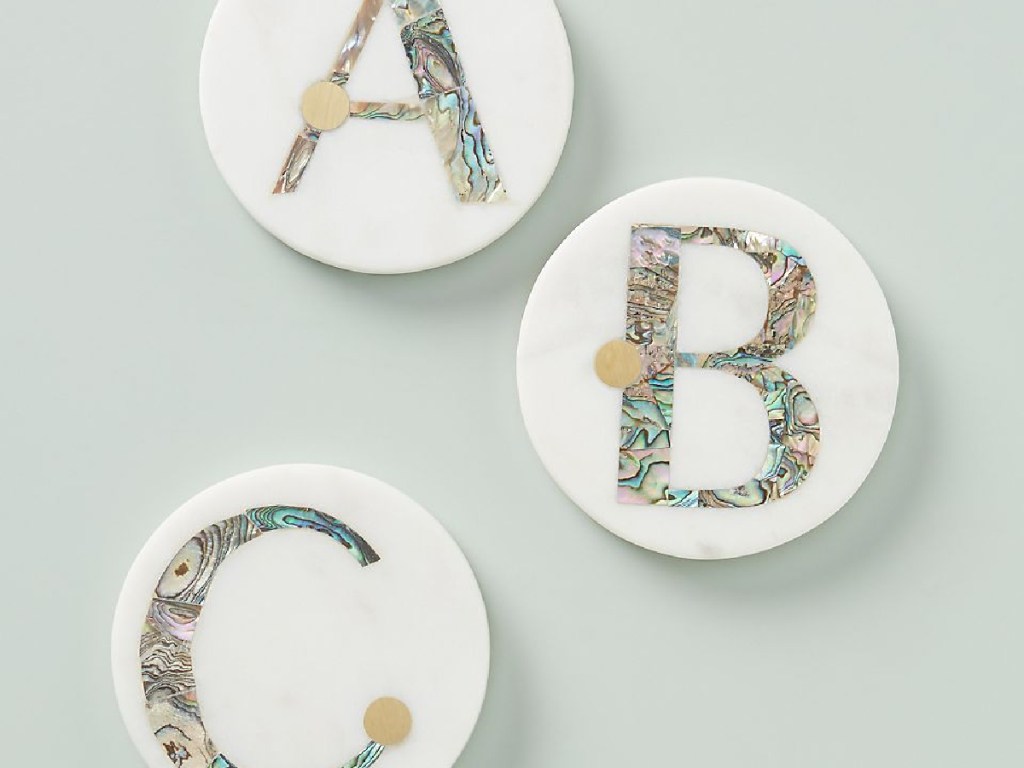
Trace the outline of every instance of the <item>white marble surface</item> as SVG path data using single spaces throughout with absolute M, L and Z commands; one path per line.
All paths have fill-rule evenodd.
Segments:
M 575 229 L 542 270 L 525 310 L 518 351 L 518 382 L 522 409 L 530 436 L 544 464 L 563 490 L 597 522 L 620 536 L 652 550 L 687 558 L 718 559 L 752 554 L 782 544 L 816 527 L 842 507 L 865 479 L 883 447 L 892 420 L 898 388 L 899 368 L 895 333 L 884 296 L 864 260 L 834 226 L 808 208 L 776 192 L 747 183 L 715 179 L 684 179 L 641 189 L 609 204 Z M 817 308 L 807 337 L 775 362 L 806 386 L 819 410 L 822 450 L 804 484 L 784 498 L 758 507 L 739 509 L 699 509 L 622 505 L 616 499 L 621 392 L 602 383 L 592 369 L 597 348 L 625 333 L 627 274 L 631 226 L 635 224 L 730 227 L 758 231 L 788 240 L 804 258 L 817 285 Z M 767 417 L 754 388 L 719 372 L 684 370 L 678 378 L 672 466 L 674 487 L 711 488 L 740 485 L 756 474 L 765 456 Z M 763 325 L 768 298 L 764 278 L 751 258 L 727 248 L 686 245 L 681 255 L 680 352 L 724 352 L 752 339 Z
M 574 80 L 568 41 L 553 0 L 444 0 L 443 8 L 509 199 L 488 204 L 459 203 L 426 120 L 403 122 L 351 119 L 338 130 L 324 134 L 297 191 L 276 196 L 270 193 L 302 123 L 298 104 L 305 89 L 330 71 L 362 0 L 220 0 L 210 21 L 200 67 L 200 105 L 210 152 L 229 187 L 258 223 L 296 250 L 328 264 L 362 272 L 391 273 L 419 271 L 459 260 L 485 247 L 515 225 L 544 191 L 560 158 L 571 118 Z M 416 86 L 403 48 L 395 15 L 385 2 L 346 88 L 354 101 L 416 101 Z
M 207 526 L 256 507 L 280 505 L 316 508 L 352 527 L 380 556 L 380 561 L 360 569 L 340 545 L 322 534 L 294 530 L 269 532 L 231 553 L 218 570 L 198 623 L 193 648 L 196 684 L 204 723 L 216 746 L 235 764 L 247 768 L 307 768 L 312 765 L 342 765 L 369 742 L 362 725 L 365 708 L 378 697 L 393 696 L 405 702 L 413 716 L 413 730 L 405 743 L 386 749 L 379 762 L 380 768 L 449 768 L 461 752 L 474 727 L 484 698 L 489 668 L 489 633 L 483 601 L 472 571 L 457 544 L 426 510 L 388 485 L 359 473 L 325 466 L 295 465 L 273 467 L 234 477 L 200 493 L 174 512 L 145 544 L 127 576 L 115 614 L 112 651 L 114 682 L 122 716 L 148 768 L 171 767 L 146 718 L 139 664 L 139 635 L 156 583 L 183 543 Z

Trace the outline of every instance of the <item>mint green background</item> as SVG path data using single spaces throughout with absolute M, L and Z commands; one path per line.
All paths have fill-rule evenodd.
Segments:
M 719 768 L 1024 765 L 1020 724 L 1024 637 L 1019 482 L 1022 366 L 1018 355 L 1024 67 L 1019 36 L 1024 10 L 1009 2 L 756 0 L 619 3 L 559 0 L 574 49 L 577 80 L 575 119 L 565 156 L 547 193 L 522 224 L 490 249 L 455 266 L 416 276 L 377 278 L 333 270 L 290 252 L 249 219 L 218 176 L 204 143 L 196 96 L 199 52 L 212 1 L 6 2 L 0 27 L 3 276 L 0 280 L 0 457 L 5 505 L 2 731 L 4 765 L 137 767 L 140 763 L 118 719 L 108 668 L 108 634 L 115 598 L 134 554 L 163 518 L 193 493 L 236 472 L 280 462 L 311 461 L 349 466 L 391 482 L 435 512 L 466 550 L 487 597 L 494 635 L 492 683 L 481 720 L 460 767 L 689 765 Z M 681 562 L 637 549 L 598 528 L 555 488 L 527 443 L 515 392 L 514 353 L 521 311 L 540 266 L 572 227 L 604 203 L 641 185 L 686 174 L 744 178 L 786 192 L 827 216 L 856 243 L 886 290 L 900 338 L 903 382 L 894 431 L 877 469 L 850 505 L 820 530 L 773 552 L 728 563 Z

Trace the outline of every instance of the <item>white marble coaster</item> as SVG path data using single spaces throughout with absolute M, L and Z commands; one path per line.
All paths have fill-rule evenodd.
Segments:
M 884 296 L 863 258 L 830 223 L 805 206 L 771 190 L 741 182 L 713 179 L 684 179 L 640 189 L 606 206 L 579 226 L 556 251 L 536 282 L 523 319 L 518 351 L 518 382 L 522 409 L 532 442 L 555 481 L 595 521 L 622 538 L 656 551 L 681 557 L 711 559 L 748 555 L 782 544 L 818 526 L 843 506 L 867 477 L 883 446 L 893 417 L 898 387 L 898 356 L 894 329 Z M 767 233 L 789 241 L 803 257 L 817 285 L 817 307 L 805 338 L 776 360 L 777 365 L 800 380 L 813 397 L 820 421 L 820 452 L 804 483 L 790 493 L 757 506 L 730 508 L 621 504 L 617 495 L 622 390 L 603 384 L 594 371 L 595 352 L 608 341 L 625 337 L 631 226 L 646 225 L 730 227 Z M 768 416 L 763 400 L 748 382 L 720 371 L 679 367 L 675 383 L 675 416 L 671 431 L 671 488 L 705 489 L 731 487 L 756 476 L 766 455 Z M 737 250 L 718 246 L 685 245 L 681 255 L 678 301 L 679 352 L 708 353 L 728 350 L 749 341 L 765 322 L 768 286 L 755 261 Z
M 208 31 L 200 66 L 200 101 L 204 127 L 214 160 L 234 194 L 261 225 L 297 251 L 334 266 L 369 273 L 407 273 L 444 265 L 475 253 L 508 231 L 538 199 L 554 172 L 568 132 L 573 102 L 573 74 L 568 39 L 553 0 L 444 0 L 440 2 L 506 197 L 492 202 L 460 202 L 427 119 L 397 120 L 351 118 L 337 129 L 323 133 L 299 186 L 289 194 L 272 194 L 282 166 L 303 124 L 300 109 L 305 89 L 329 75 L 363 0 L 218 0 Z M 385 0 L 345 88 L 353 102 L 403 102 L 424 107 L 401 37 L 401 26 L 389 0 Z M 410 16 L 438 5 L 432 1 L 408 4 Z M 424 57 L 424 72 L 444 67 Z
M 171 620 L 161 653 L 149 653 L 150 679 L 157 675 L 166 691 L 148 696 L 157 702 L 193 681 L 204 727 L 217 752 L 239 768 L 301 768 L 344 765 L 368 746 L 363 714 L 374 700 L 394 697 L 409 707 L 412 731 L 402 744 L 386 747 L 375 763 L 380 768 L 449 768 L 456 760 L 474 728 L 484 698 L 489 666 L 489 637 L 485 607 L 473 574 L 459 547 L 428 512 L 390 486 L 352 471 L 322 466 L 297 465 L 268 468 L 235 477 L 198 494 L 170 516 L 143 548 L 128 575 L 114 617 L 112 655 L 115 689 L 124 721 L 148 768 L 206 768 L 211 763 L 203 743 L 171 727 L 154 736 L 140 664 L 140 636 L 158 585 L 165 617 L 198 613 L 198 621 Z M 212 524 L 276 505 L 315 510 L 336 520 L 346 540 L 307 528 L 312 513 L 260 512 L 250 516 L 267 530 L 229 551 L 208 580 L 215 558 L 181 555 L 183 544 Z M 191 673 L 179 642 L 190 638 Z M 244 524 L 230 529 L 236 536 L 249 537 Z M 359 541 L 358 551 L 349 549 L 344 542 Z M 207 594 L 194 586 L 201 583 L 211 586 Z M 229 537 L 218 538 L 221 553 Z

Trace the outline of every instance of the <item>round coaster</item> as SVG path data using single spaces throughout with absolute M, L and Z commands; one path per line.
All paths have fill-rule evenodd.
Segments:
M 199 494 L 172 514 L 145 545 L 127 576 L 114 618 L 112 656 L 115 689 L 124 721 L 148 768 L 305 768 L 315 765 L 448 768 L 456 761 L 475 725 L 484 697 L 489 666 L 489 638 L 485 608 L 474 575 L 458 546 L 430 514 L 393 488 L 355 472 L 330 467 L 300 465 L 266 468 L 227 480 Z
M 748 555 L 782 544 L 816 527 L 842 507 L 867 477 L 883 446 L 893 417 L 898 387 L 898 358 L 895 333 L 884 296 L 863 258 L 831 224 L 808 208 L 776 192 L 747 183 L 714 179 L 687 179 L 658 184 L 621 197 L 586 220 L 562 243 L 538 278 L 524 315 L 518 350 L 518 380 L 521 405 L 531 440 L 555 482 L 593 519 L 618 536 L 655 551 L 686 558 L 713 559 Z
M 542 194 L 559 160 L 569 128 L 573 96 L 573 71 L 567 37 L 554 0 L 219 0 L 208 29 L 200 67 L 200 101 L 204 128 L 215 162 L 234 194 L 261 225 L 298 252 L 337 267 L 372 273 L 406 273 L 445 265 L 482 249 L 513 227 Z

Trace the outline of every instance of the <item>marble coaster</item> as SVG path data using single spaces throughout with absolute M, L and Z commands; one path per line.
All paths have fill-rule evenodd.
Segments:
M 200 102 L 204 128 L 217 168 L 247 211 L 267 230 L 299 252 L 336 267 L 371 273 L 408 273 L 448 264 L 484 248 L 514 226 L 545 190 L 560 157 L 571 120 L 574 80 L 567 36 L 553 0 L 218 0 L 207 34 L 200 65 Z M 286 157 L 292 161 L 284 183 L 280 184 Z
M 553 478 L 581 509 L 614 534 L 649 549 L 679 557 L 713 559 L 748 555 L 782 544 L 822 524 L 851 498 L 872 468 L 885 442 L 896 405 L 899 366 L 895 332 L 884 296 L 863 258 L 831 224 L 807 207 L 776 192 L 747 183 L 715 179 L 683 179 L 640 189 L 610 204 L 581 224 L 556 251 L 535 283 L 523 320 L 518 350 L 518 383 L 522 410 L 532 442 Z
M 473 730 L 483 701 L 489 669 L 489 632 L 483 600 L 471 569 L 457 544 L 428 512 L 388 485 L 351 471 L 323 466 L 278 466 L 237 476 L 200 493 L 172 514 L 146 543 L 127 576 L 115 615 L 112 642 L 113 679 L 123 719 L 148 768 L 307 768 L 312 765 L 448 768 L 455 762 Z M 363 723 L 376 735 L 397 730 L 370 707 L 398 700 L 391 710 L 408 708 L 412 726 L 400 723 L 403 739 L 377 736 L 388 746 L 371 741 Z

